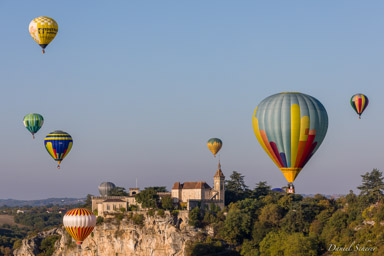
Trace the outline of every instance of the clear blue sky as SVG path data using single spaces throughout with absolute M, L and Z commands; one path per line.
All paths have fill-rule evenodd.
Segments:
M 228 177 L 235 170 L 245 175 L 245 181 L 251 188 L 260 181 L 266 181 L 274 188 L 288 184 L 284 177 L 260 146 L 252 130 L 252 114 L 258 103 L 269 95 L 284 91 L 299 91 L 315 97 L 323 103 L 329 114 L 329 129 L 323 144 L 295 181 L 297 193 L 347 193 L 361 183 L 360 175 L 375 168 L 384 171 L 383 144 L 384 104 L 382 100 L 384 73 L 384 3 L 380 1 L 213 1 L 18 1 L 2 0 L 0 4 L 0 109 L 2 118 L 0 152 L 0 198 L 35 199 L 51 197 L 82 197 L 89 193 L 97 194 L 97 186 L 105 180 L 127 188 L 134 187 L 136 178 L 141 188 L 148 186 L 170 186 L 177 181 L 206 181 L 212 185 L 217 162 L 206 147 L 206 141 L 213 136 L 223 139 L 221 159 L 224 174 Z M 45 135 L 55 130 L 64 130 L 73 136 L 74 146 L 58 171 L 54 161 L 45 150 L 43 143 Z M 29 21 L 38 16 L 53 17 L 59 23 L 59 33 L 43 54 L 28 32 Z M 36 111 L 44 116 L 45 123 L 34 141 L 22 123 L 23 116 Z M 349 104 L 350 97 L 360 91 L 370 98 L 370 103 L 360 121 Z

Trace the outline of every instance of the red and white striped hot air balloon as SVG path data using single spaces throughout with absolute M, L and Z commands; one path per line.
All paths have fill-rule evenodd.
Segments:
M 65 214 L 63 218 L 63 222 L 64 226 L 67 231 L 73 238 L 80 247 L 83 242 L 89 235 L 93 230 L 96 225 L 96 216 L 90 211 L 86 209 L 82 208 L 77 208 L 69 211 Z

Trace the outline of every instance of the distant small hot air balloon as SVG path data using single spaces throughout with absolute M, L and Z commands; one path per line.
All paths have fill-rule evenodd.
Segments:
M 62 131 L 56 131 L 49 133 L 46 137 L 44 143 L 47 150 L 54 160 L 58 162 L 58 164 L 57 168 L 60 169 L 60 165 L 61 161 L 65 158 L 70 151 L 72 147 L 73 143 L 72 137 L 67 133 Z
M 116 187 L 112 182 L 102 182 L 99 186 L 98 188 L 99 192 L 102 197 L 105 197 L 109 195 L 110 191 Z
M 90 235 L 96 225 L 96 216 L 90 211 L 86 209 L 82 208 L 77 208 L 69 211 L 64 215 L 63 220 L 64 227 L 76 242 L 78 244 L 78 248 L 81 249 L 81 245 L 86 238 Z
M 29 32 L 33 39 L 39 44 L 42 49 L 42 52 L 45 53 L 45 49 L 50 42 L 54 39 L 58 31 L 58 26 L 57 22 L 53 19 L 48 17 L 42 16 L 32 20 L 29 25 Z
M 216 157 L 216 155 L 220 150 L 222 146 L 222 141 L 220 139 L 216 138 L 212 138 L 208 140 L 207 145 L 208 149 L 212 152 L 215 157 Z
M 292 183 L 305 165 L 317 150 L 325 137 L 328 126 L 328 116 L 324 107 L 318 100 L 311 96 L 301 93 L 289 92 L 276 94 L 266 98 L 256 107 L 253 117 L 253 126 L 256 137 L 263 148 L 273 161 L 280 169 L 289 183 L 289 193 L 294 193 L 294 188 Z
M 39 114 L 35 113 L 31 113 L 31 114 L 26 115 L 23 120 L 24 125 L 31 133 L 33 137 L 33 139 L 35 138 L 34 134 L 41 128 L 44 122 L 44 117 Z
M 351 97 L 350 103 L 352 107 L 356 112 L 359 116 L 359 119 L 361 119 L 361 115 L 364 111 L 368 105 L 369 101 L 367 96 L 363 94 L 356 94 Z

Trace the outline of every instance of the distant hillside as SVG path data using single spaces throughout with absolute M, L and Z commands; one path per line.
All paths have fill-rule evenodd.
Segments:
M 47 198 L 49 199 L 33 200 L 25 200 L 5 199 L 0 199 L 0 207 L 3 206 L 13 207 L 20 206 L 18 207 L 25 206 L 30 206 L 34 207 L 37 206 L 58 205 L 73 205 L 85 202 L 85 198 Z

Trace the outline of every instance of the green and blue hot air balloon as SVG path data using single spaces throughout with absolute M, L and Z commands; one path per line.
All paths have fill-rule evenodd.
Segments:
M 325 137 L 328 127 L 328 116 L 325 108 L 318 100 L 311 96 L 305 94 L 293 92 L 279 93 L 268 97 L 261 102 L 256 108 L 253 117 L 253 126 L 255 134 L 260 144 L 273 161 L 280 169 L 289 183 L 293 187 L 292 183 L 305 165 L 317 150 Z
M 36 113 L 32 113 L 27 115 L 26 115 L 23 120 L 24 125 L 27 129 L 32 135 L 34 140 L 34 134 L 37 133 L 42 126 L 44 122 L 44 119 L 42 115 Z

